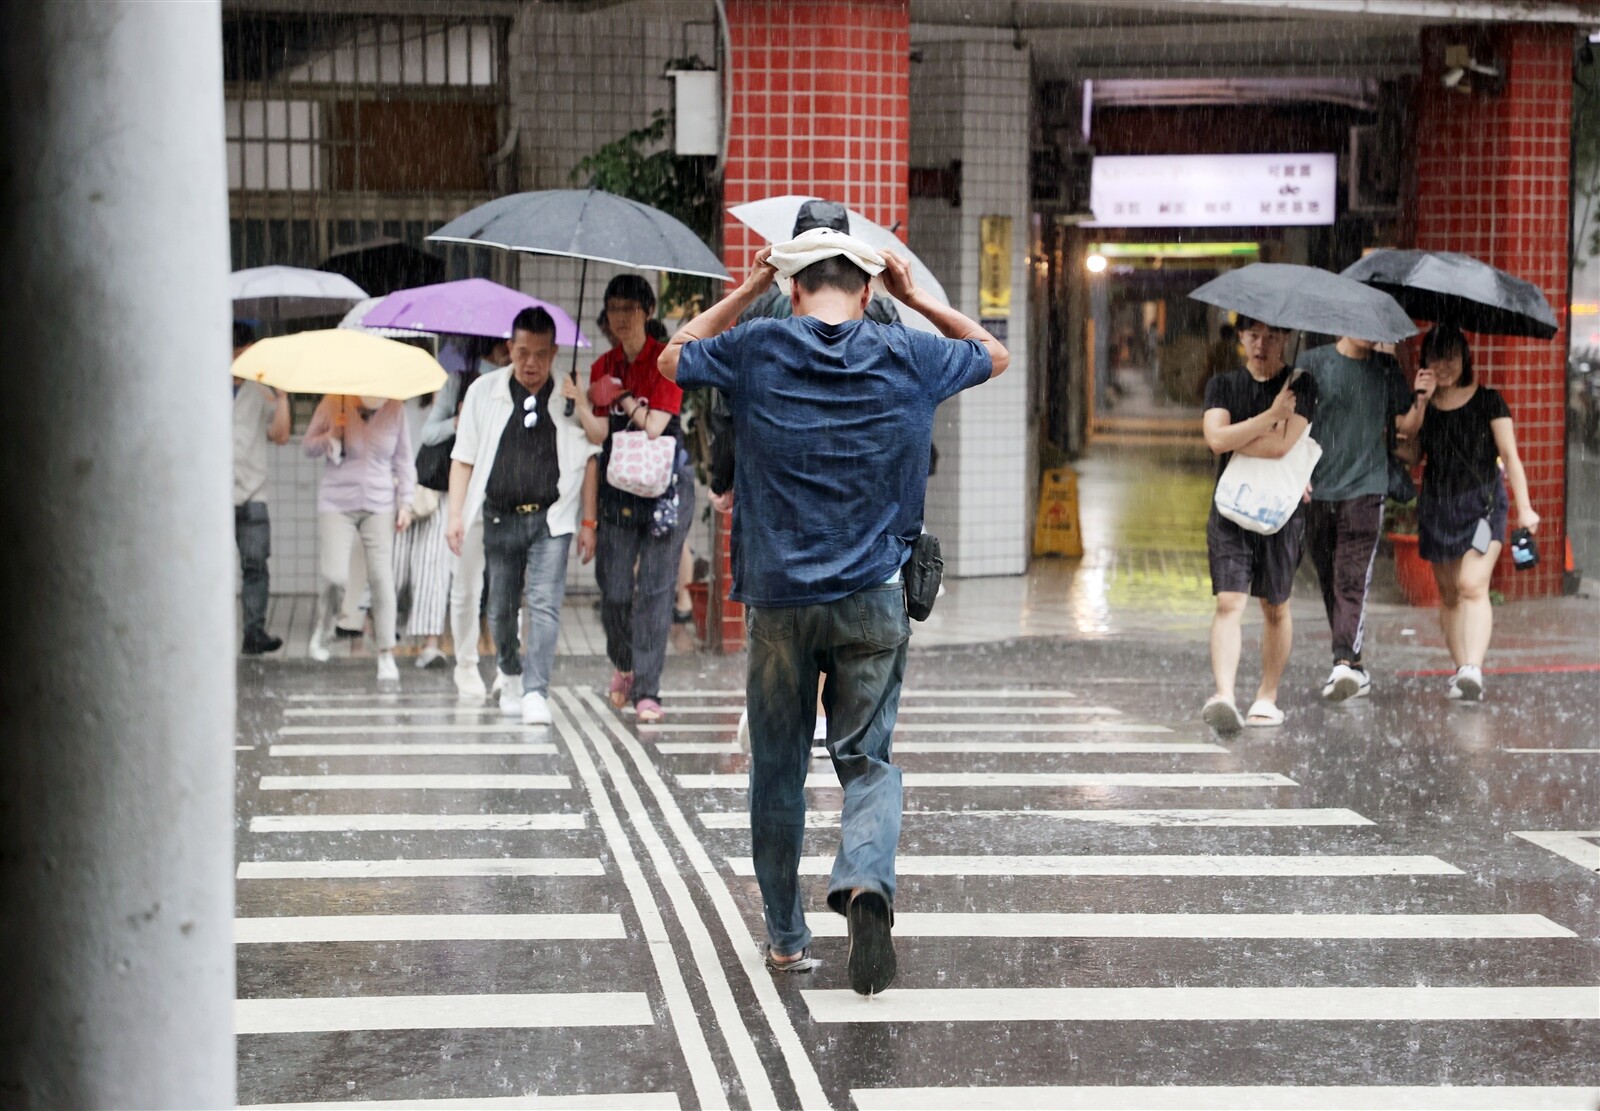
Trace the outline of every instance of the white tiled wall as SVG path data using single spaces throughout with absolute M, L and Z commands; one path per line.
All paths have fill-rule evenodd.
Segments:
M 1012 217 L 1012 305 L 1006 342 L 1012 357 L 1009 371 L 998 380 L 962 394 L 942 407 L 936 432 L 941 467 L 929 486 L 928 528 L 940 536 L 948 570 L 955 577 L 1018 574 L 1026 570 L 1028 531 L 1026 512 L 1033 470 L 1028 451 L 1027 295 L 1029 102 L 1030 86 L 1028 54 L 1003 43 L 932 42 L 917 45 L 921 59 L 911 69 L 911 162 L 916 167 L 944 167 L 957 158 L 962 163 L 960 208 L 942 199 L 913 199 L 910 214 L 910 245 L 940 278 L 953 305 L 977 318 L 980 218 L 997 215 Z

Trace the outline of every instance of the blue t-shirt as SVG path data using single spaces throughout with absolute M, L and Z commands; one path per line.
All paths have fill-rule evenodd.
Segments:
M 723 391 L 731 408 L 737 445 L 732 543 L 733 599 L 757 607 L 789 607 L 830 602 L 888 580 L 900 568 L 921 528 L 935 409 L 946 399 L 989 378 L 992 366 L 987 350 L 976 340 L 954 340 L 865 319 L 834 325 L 806 316 L 750 321 L 716 337 L 687 344 L 681 350 L 677 381 L 684 388 L 711 386 Z

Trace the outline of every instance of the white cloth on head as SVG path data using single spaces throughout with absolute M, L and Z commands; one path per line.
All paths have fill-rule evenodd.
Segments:
M 769 257 L 770 264 L 785 278 L 791 278 L 801 270 L 815 263 L 834 256 L 842 256 L 858 266 L 870 276 L 876 276 L 886 268 L 883 255 L 868 244 L 847 234 L 828 228 L 813 228 L 785 243 L 774 246 Z

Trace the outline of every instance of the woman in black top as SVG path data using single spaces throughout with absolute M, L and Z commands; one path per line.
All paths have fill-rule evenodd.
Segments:
M 1519 524 L 1536 532 L 1540 517 L 1531 507 L 1525 473 L 1517 449 L 1510 411 L 1497 391 L 1473 382 L 1470 350 L 1462 332 L 1452 325 L 1436 325 L 1425 338 L 1415 388 L 1428 404 L 1418 439 L 1402 445 L 1401 455 L 1426 461 L 1418 507 L 1419 553 L 1432 564 L 1442 599 L 1440 626 L 1457 670 L 1449 685 L 1448 698 L 1478 702 L 1483 692 L 1482 664 L 1492 632 L 1492 611 L 1488 595 L 1491 574 L 1505 540 L 1508 513 L 1507 482 L 1515 498 Z

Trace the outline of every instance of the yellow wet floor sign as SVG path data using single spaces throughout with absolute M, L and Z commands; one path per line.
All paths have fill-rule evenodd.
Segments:
M 1064 467 L 1047 470 L 1044 474 L 1041 487 L 1033 546 L 1034 556 L 1055 555 L 1081 558 L 1083 551 L 1079 514 L 1077 473 Z

